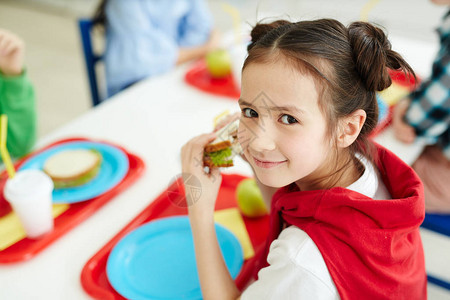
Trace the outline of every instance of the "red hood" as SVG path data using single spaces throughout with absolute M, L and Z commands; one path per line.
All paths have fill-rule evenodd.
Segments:
M 306 232 L 315 243 L 320 251 L 342 299 L 426 299 L 426 277 L 422 244 L 418 228 L 425 217 L 423 188 L 420 180 L 412 169 L 387 149 L 377 145 L 379 159 L 377 165 L 384 182 L 393 199 L 383 200 L 374 200 L 359 193 L 339 187 L 326 190 L 300 191 L 293 185 L 281 189 L 273 196 L 271 215 L 271 231 L 264 256 L 265 266 L 269 245 L 280 233 L 284 220 L 287 224 L 296 226 Z

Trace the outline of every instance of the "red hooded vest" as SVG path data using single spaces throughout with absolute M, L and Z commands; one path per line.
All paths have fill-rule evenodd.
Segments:
M 423 249 L 419 229 L 425 214 L 423 188 L 420 180 L 412 169 L 387 149 L 377 145 L 378 159 L 377 166 L 384 182 L 393 199 L 381 200 L 374 200 L 359 193 L 339 187 L 326 190 L 299 191 L 295 184 L 279 189 L 272 199 L 270 233 L 259 269 L 267 265 L 266 260 L 270 244 L 280 233 L 284 222 L 288 225 L 294 225 L 305 231 L 318 247 L 340 295 L 341 299 L 426 299 L 426 276 Z

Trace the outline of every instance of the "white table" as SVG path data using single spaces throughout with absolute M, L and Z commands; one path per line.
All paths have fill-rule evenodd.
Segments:
M 113 142 L 142 158 L 146 165 L 146 170 L 136 183 L 111 200 L 94 214 L 29 261 L 6 265 L 0 265 L 0 299 L 90 299 L 80 285 L 80 273 L 87 260 L 91 257 L 108 241 L 169 185 L 174 176 L 182 172 L 179 156 L 182 145 L 193 136 L 212 130 L 214 117 L 225 110 L 238 111 L 237 101 L 230 98 L 212 96 L 183 83 L 186 65 L 169 74 L 143 82 L 113 98 L 49 135 L 40 140 L 36 148 L 43 146 L 64 138 L 78 136 Z M 250 169 L 241 161 L 233 171 L 250 175 Z
M 212 130 L 212 118 L 225 110 L 238 111 L 237 102 L 225 97 L 219 97 L 204 93 L 185 84 L 183 79 L 187 66 L 183 66 L 169 74 L 148 80 L 134 86 L 50 134 L 39 140 L 36 149 L 61 139 L 71 137 L 85 137 L 108 141 L 121 145 L 130 152 L 138 155 L 145 161 L 146 169 L 141 178 L 126 190 L 111 200 L 90 217 L 67 233 L 29 261 L 5 265 L 0 265 L 0 299 L 90 299 L 81 286 L 80 279 L 81 270 L 87 261 L 108 241 L 169 185 L 173 177 L 181 172 L 179 153 L 182 145 L 191 137 Z M 432 59 L 436 48 L 425 44 L 399 39 L 398 46 L 393 38 L 393 45 L 401 49 L 420 74 L 428 74 Z M 379 137 L 379 142 L 391 148 L 406 161 L 411 162 L 418 150 L 405 147 L 397 142 L 387 131 Z M 250 169 L 244 162 L 237 160 L 237 166 L 229 171 L 248 175 L 252 174 Z

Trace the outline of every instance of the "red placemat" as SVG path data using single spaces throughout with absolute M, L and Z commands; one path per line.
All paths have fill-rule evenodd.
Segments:
M 185 81 L 189 84 L 203 91 L 213 94 L 223 96 L 231 97 L 237 101 L 240 96 L 240 89 L 235 83 L 233 76 L 230 74 L 223 78 L 213 78 L 207 69 L 205 60 L 201 59 L 195 63 L 188 71 L 185 75 Z
M 25 238 L 17 242 L 4 250 L 0 251 L 0 263 L 11 263 L 26 260 L 31 258 L 52 243 L 61 236 L 91 215 L 105 203 L 131 185 L 136 179 L 140 177 L 145 167 L 144 162 L 138 157 L 128 152 L 121 147 L 113 145 L 125 152 L 129 161 L 129 169 L 127 173 L 120 183 L 110 190 L 98 196 L 86 201 L 70 204 L 69 208 L 54 220 L 54 231 L 37 240 Z M 58 141 L 40 150 L 35 152 L 20 160 L 15 166 L 17 170 L 27 159 L 44 151 L 54 146 L 69 142 L 78 141 L 85 141 L 98 142 L 112 145 L 111 143 L 92 140 L 81 138 L 72 138 Z M 0 218 L 10 211 L 9 205 L 3 197 L 3 188 L 6 182 L 7 176 L 5 171 L 0 176 L 0 202 L 1 211 Z
M 187 208 L 182 205 L 176 205 L 176 203 L 183 203 L 181 200 L 184 194 L 182 185 L 176 181 L 158 196 L 158 197 L 127 225 L 89 260 L 85 265 L 81 274 L 81 283 L 86 292 L 98 299 L 125 299 L 115 291 L 108 281 L 106 271 L 106 267 L 108 256 L 115 245 L 127 234 L 141 225 L 155 219 L 178 215 L 187 215 Z M 245 261 L 236 281 L 237 286 L 241 289 L 246 285 L 251 277 L 256 262 L 256 258 L 261 252 L 264 246 L 269 227 L 269 216 L 257 218 L 249 218 L 243 217 L 243 219 L 255 252 L 255 256 Z M 216 205 L 216 210 L 236 207 L 235 189 L 237 185 L 244 177 L 239 175 L 229 174 L 222 174 L 223 178 Z

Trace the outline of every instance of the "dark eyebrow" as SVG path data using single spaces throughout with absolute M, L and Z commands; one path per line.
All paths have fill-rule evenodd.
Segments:
M 287 106 L 275 106 L 267 107 L 269 106 L 264 107 L 265 109 L 277 111 L 283 111 L 294 112 L 302 114 L 306 113 L 301 109 L 296 107 L 296 106 L 289 105 Z M 253 104 L 246 101 L 241 98 L 240 98 L 238 102 L 239 102 L 239 105 L 243 106 L 256 107 Z
M 241 98 L 239 98 L 238 103 L 240 105 L 245 106 L 249 106 L 254 107 L 254 106 L 253 104 L 246 101 Z
M 297 113 L 304 114 L 304 111 L 302 109 L 298 108 L 295 106 L 287 105 L 289 106 L 277 106 L 269 107 L 270 110 L 281 111 L 295 112 Z

